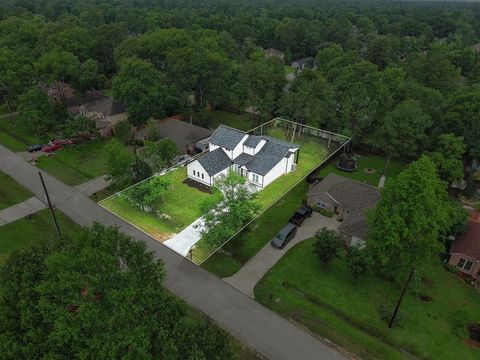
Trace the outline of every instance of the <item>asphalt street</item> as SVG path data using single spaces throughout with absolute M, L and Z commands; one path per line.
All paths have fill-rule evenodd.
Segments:
M 176 295 L 209 317 L 237 338 L 267 358 L 274 360 L 327 360 L 345 359 L 346 357 L 311 335 L 271 311 L 214 275 L 195 265 L 149 236 L 102 208 L 77 189 L 66 185 L 48 174 L 43 174 L 53 202 L 56 207 L 80 225 L 89 225 L 93 222 L 97 221 L 105 225 L 116 225 L 125 233 L 145 243 L 147 248 L 166 264 L 167 276 L 165 286 Z M 44 196 L 37 169 L 22 158 L 0 145 L 0 169 L 32 192 L 39 200 L 44 201 Z

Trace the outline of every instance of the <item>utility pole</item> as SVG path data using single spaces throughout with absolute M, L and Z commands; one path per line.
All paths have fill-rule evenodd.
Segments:
M 39 175 L 45 194 L 50 212 L 52 216 L 53 221 L 55 226 L 58 238 L 61 239 L 61 234 L 58 222 L 57 221 L 54 211 L 54 209 L 51 203 L 48 191 L 45 184 L 42 173 L 39 170 Z
M 396 317 L 400 306 L 406 291 L 408 287 L 409 283 L 415 272 L 415 267 L 413 267 L 411 271 L 405 284 L 399 299 L 396 306 L 393 314 L 391 319 L 389 323 L 389 328 L 392 328 Z

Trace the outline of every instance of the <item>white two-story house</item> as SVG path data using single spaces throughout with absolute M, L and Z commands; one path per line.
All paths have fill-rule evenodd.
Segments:
M 209 139 L 208 152 L 198 157 L 187 165 L 187 177 L 209 187 L 214 185 L 216 180 L 221 176 L 227 174 L 229 170 L 234 170 L 246 178 L 248 182 L 258 189 L 262 189 L 279 177 L 294 170 L 298 160 L 299 146 L 295 144 L 286 142 L 272 137 L 260 135 L 250 135 L 242 131 L 221 125 L 212 135 Z

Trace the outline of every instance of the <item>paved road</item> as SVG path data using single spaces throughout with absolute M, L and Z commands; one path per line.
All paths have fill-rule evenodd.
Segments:
M 275 249 L 269 242 L 234 275 L 224 279 L 227 282 L 250 297 L 254 298 L 254 287 L 263 277 L 283 256 L 287 251 L 300 242 L 307 239 L 312 238 L 317 230 L 322 227 L 326 227 L 330 229 L 337 229 L 340 223 L 333 218 L 326 217 L 314 212 L 310 218 L 306 220 L 298 230 L 295 238 L 290 241 L 284 249 Z
M 18 220 L 46 208 L 46 205 L 41 201 L 35 197 L 31 197 L 25 201 L 5 209 L 0 210 L 0 227 L 14 221 Z
M 145 243 L 147 248 L 165 263 L 167 274 L 165 285 L 172 292 L 211 318 L 237 338 L 268 358 L 274 360 L 294 360 L 345 359 L 345 357 L 323 343 L 261 305 L 220 279 L 200 268 L 161 244 L 154 239 L 118 218 L 96 204 L 77 189 L 67 186 L 46 173 L 44 176 L 53 201 L 59 210 L 81 225 L 88 225 L 95 221 L 108 225 L 118 225 L 123 232 Z M 0 145 L 0 169 L 34 193 L 37 198 L 42 199 L 42 189 L 37 175 L 38 169 L 27 163 L 21 158 Z

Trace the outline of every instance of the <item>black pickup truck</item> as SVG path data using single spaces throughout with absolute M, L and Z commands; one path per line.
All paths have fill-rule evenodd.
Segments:
M 301 225 L 305 219 L 306 219 L 312 215 L 312 208 L 308 206 L 304 206 L 298 209 L 297 209 L 293 216 L 289 219 L 289 222 L 298 226 L 302 226 Z

